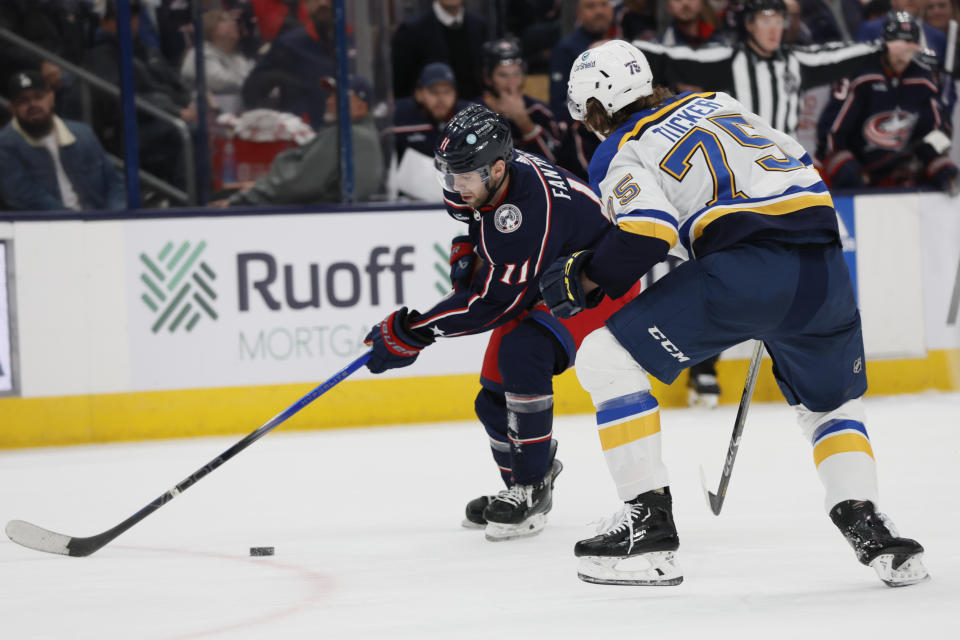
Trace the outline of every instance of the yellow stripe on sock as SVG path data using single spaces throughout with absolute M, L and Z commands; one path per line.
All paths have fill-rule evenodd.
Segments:
M 815 464 L 818 467 L 824 459 L 835 454 L 849 452 L 862 452 L 874 457 L 871 446 L 868 439 L 857 433 L 844 433 L 826 439 L 819 444 L 815 446 L 813 451 Z
M 655 412 L 618 424 L 598 430 L 603 452 L 660 432 L 659 410 Z

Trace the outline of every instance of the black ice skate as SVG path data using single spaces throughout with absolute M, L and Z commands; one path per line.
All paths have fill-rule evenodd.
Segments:
M 679 541 L 672 514 L 672 499 L 667 486 L 662 494 L 649 491 L 626 503 L 625 507 L 612 518 L 599 526 L 599 535 L 576 543 L 574 553 L 581 559 L 577 576 L 584 581 L 601 584 L 667 586 L 680 584 L 684 578 L 675 557 Z
M 892 523 L 884 514 L 877 512 L 872 501 L 847 500 L 836 504 L 830 512 L 831 519 L 853 548 L 860 562 L 873 568 L 884 583 L 891 587 L 906 586 L 927 580 L 929 576 L 922 562 L 923 547 L 915 540 L 899 537 Z
M 487 523 L 485 530 L 486 540 L 499 541 L 534 535 L 540 532 L 546 524 L 546 517 L 552 507 L 552 488 L 553 476 L 552 470 L 540 481 L 531 485 L 514 485 L 493 496 L 484 510 L 483 516 Z
M 707 373 L 694 374 L 692 369 L 690 375 L 688 382 L 688 406 L 693 407 L 716 408 L 719 403 L 720 387 L 719 387 L 716 375 Z
M 470 501 L 466 506 L 465 513 L 465 517 L 462 523 L 463 528 L 471 528 L 482 529 L 486 527 L 487 521 L 484 515 L 484 511 L 489 503 L 498 496 L 492 495 L 484 495 Z M 557 447 L 556 440 L 552 440 L 550 453 L 552 477 L 553 482 L 563 469 L 562 463 L 555 458 Z

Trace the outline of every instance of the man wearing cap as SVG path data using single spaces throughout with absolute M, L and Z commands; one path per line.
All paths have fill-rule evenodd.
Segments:
M 930 68 L 915 60 L 914 55 L 920 48 L 920 26 L 908 12 L 891 12 L 885 21 L 884 38 L 886 42 L 903 41 L 911 46 L 887 49 L 865 65 L 858 75 L 836 87 L 831 101 L 824 110 L 818 124 L 818 156 L 822 162 L 824 178 L 834 187 L 851 188 L 868 186 L 909 186 L 926 183 L 955 196 L 960 190 L 957 168 L 949 158 L 950 139 L 946 134 L 937 103 L 938 93 Z
M 413 96 L 395 100 L 394 125 L 384 130 L 383 135 L 393 134 L 397 160 L 402 160 L 404 154 L 408 148 L 413 149 L 427 157 L 432 158 L 436 140 L 453 114 L 465 107 L 467 103 L 458 98 L 454 73 L 450 66 L 445 63 L 438 62 L 426 65 L 420 73 Z
M 25 71 L 14 74 L 10 79 L 7 94 L 13 119 L 0 132 L 0 198 L 9 210 L 58 210 L 125 209 L 125 195 L 121 177 L 90 128 L 82 123 L 61 119 L 53 113 L 54 95 L 39 71 Z
M 300 204 L 304 205 L 337 202 L 341 201 L 341 186 L 338 125 L 335 119 L 337 112 L 335 83 L 332 78 L 324 78 L 324 85 L 330 94 L 326 103 L 327 124 L 319 128 L 315 138 L 303 146 L 285 151 L 275 157 L 266 176 L 259 179 L 247 189 L 231 196 L 227 202 L 213 203 L 220 206 Z M 369 200 L 382 186 L 384 160 L 378 133 L 370 113 L 370 107 L 373 97 L 372 87 L 366 79 L 355 75 L 351 80 L 349 95 L 354 174 L 354 195 L 357 201 Z

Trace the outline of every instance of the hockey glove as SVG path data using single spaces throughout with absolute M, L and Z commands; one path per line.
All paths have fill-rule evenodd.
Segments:
M 584 250 L 556 260 L 544 271 L 539 283 L 542 297 L 552 313 L 559 318 L 569 318 L 586 309 L 597 306 L 602 300 L 604 293 L 599 287 L 587 294 L 584 293 L 580 275 L 594 253 L 589 250 Z
M 476 259 L 469 236 L 456 236 L 452 243 L 450 255 L 450 279 L 455 291 L 460 291 L 469 287 L 472 280 Z
M 433 336 L 426 336 L 409 327 L 410 314 L 416 315 L 415 311 L 408 313 L 407 307 L 402 307 L 388 316 L 371 330 L 364 339 L 364 343 L 372 347 L 373 352 L 366 366 L 373 373 L 381 373 L 389 369 L 405 367 L 413 364 L 422 349 L 434 342 Z
M 953 197 L 957 196 L 960 191 L 960 177 L 958 177 L 958 170 L 956 166 L 951 163 L 944 166 L 934 173 L 930 178 L 932 184 L 942 191 Z

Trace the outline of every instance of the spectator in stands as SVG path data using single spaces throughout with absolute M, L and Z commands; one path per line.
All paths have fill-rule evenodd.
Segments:
M 246 108 L 266 107 L 292 113 L 301 117 L 314 126 L 322 124 L 329 92 L 322 87 L 322 79 L 336 75 L 336 57 L 332 10 L 332 0 L 303 0 L 310 19 L 308 23 L 279 35 L 271 44 L 267 52 L 257 63 L 244 84 L 242 95 Z
M 786 8 L 786 14 L 784 31 L 783 36 L 783 43 L 791 45 L 811 45 L 815 43 L 813 36 L 809 28 L 804 21 L 801 7 L 798 0 L 784 0 Z
M 308 11 L 303 0 L 251 0 L 262 40 L 266 43 L 272 41 L 281 34 L 307 24 L 310 20 Z
M 192 103 L 190 92 L 181 82 L 177 70 L 170 66 L 159 50 L 146 44 L 138 38 L 140 6 L 139 0 L 130 0 L 131 18 L 131 30 L 134 35 L 132 62 L 136 95 L 191 125 L 197 121 L 196 105 Z M 141 166 L 148 171 L 178 186 L 184 185 L 183 144 L 175 127 L 167 122 L 138 112 L 138 130 Z M 119 87 L 119 42 L 117 36 L 116 0 L 107 0 L 97 42 L 87 53 L 84 67 L 103 79 Z M 93 93 L 93 127 L 107 150 L 117 155 L 122 155 L 121 134 L 123 125 L 119 99 L 98 91 Z
M 544 102 L 524 94 L 524 63 L 519 46 L 513 39 L 502 39 L 485 42 L 482 49 L 483 61 L 483 72 L 485 87 L 481 100 L 491 110 L 501 115 L 509 121 L 515 148 L 540 155 L 555 163 L 560 135 L 553 113 Z
M 921 17 L 925 23 L 938 30 L 946 35 L 951 21 L 956 21 L 960 22 L 960 8 L 957 7 L 956 0 L 929 0 Z
M 4 0 L 0 5 L 0 27 L 7 29 L 56 55 L 79 64 L 90 41 L 97 19 L 91 7 L 85 3 L 71 2 L 50 2 L 38 3 L 25 0 Z M 74 76 L 49 59 L 42 59 L 4 40 L 0 40 L 0 86 L 5 87 L 10 77 L 19 71 L 38 70 L 44 75 L 48 85 L 56 94 L 56 109 L 61 116 L 75 118 L 81 116 L 80 87 Z
M 809 88 L 834 82 L 857 70 L 879 48 L 879 44 L 857 44 L 799 49 L 782 43 L 785 21 L 786 7 L 783 0 L 746 0 L 743 12 L 746 41 L 732 46 L 715 46 L 694 51 L 686 47 L 670 47 L 639 41 L 633 43 L 643 51 L 654 69 L 655 78 L 679 79 L 703 89 L 726 91 L 774 127 L 795 136 L 799 118 L 801 94 Z
M 613 25 L 613 8 L 609 0 L 578 0 L 576 12 L 577 27 L 559 42 L 553 50 L 550 61 L 550 108 L 560 121 L 567 123 L 571 121 L 566 107 L 567 101 L 567 83 L 570 71 L 574 61 L 581 53 L 611 36 Z
M 908 12 L 891 12 L 885 26 L 884 37 L 887 42 L 901 41 L 910 47 L 889 48 L 877 54 L 849 81 L 836 88 L 832 99 L 821 115 L 818 128 L 818 156 L 822 162 L 824 176 L 833 187 L 906 186 L 928 184 L 954 195 L 960 191 L 957 168 L 947 155 L 951 143 L 944 130 L 937 102 L 937 90 L 930 69 L 914 60 L 914 53 L 920 49 L 920 25 Z
M 432 62 L 445 62 L 452 68 L 457 80 L 457 91 L 460 96 L 473 98 L 479 95 L 483 88 L 481 73 L 480 47 L 488 36 L 488 26 L 481 17 L 464 9 L 462 0 L 434 0 L 431 9 L 410 21 L 401 24 L 395 33 L 392 44 L 394 91 L 395 97 L 405 97 L 412 94 L 417 77 L 425 65 Z
M 504 20 L 506 32 L 518 37 L 527 67 L 527 72 L 532 74 L 547 73 L 550 55 L 552 49 L 562 36 L 561 15 L 561 0 L 513 0 L 504 4 L 505 12 Z
M 657 39 L 658 26 L 657 21 L 657 2 L 653 0 L 622 0 L 614 5 L 614 15 L 615 37 L 629 42 L 638 39 L 652 41 Z
M 799 0 L 800 7 L 804 22 L 810 32 L 813 42 L 817 43 L 838 42 L 836 41 L 852 42 L 862 21 L 863 5 L 860 0 Z
M 0 198 L 7 208 L 15 210 L 55 210 L 124 209 L 126 202 L 121 177 L 90 128 L 85 124 L 59 118 L 54 112 L 54 94 L 41 73 L 32 70 L 14 74 L 10 79 L 7 95 L 14 119 L 0 131 Z
M 395 104 L 394 117 L 394 125 L 384 130 L 383 135 L 393 135 L 398 160 L 402 160 L 404 154 L 407 149 L 414 149 L 432 161 L 434 148 L 438 137 L 452 116 L 466 106 L 466 102 L 458 99 L 456 88 L 455 76 L 448 64 L 438 62 L 429 64 L 422 71 L 417 81 L 417 86 L 412 97 L 398 99 Z
M 243 84 L 253 67 L 253 62 L 238 50 L 239 36 L 239 26 L 233 13 L 220 9 L 212 9 L 203 13 L 205 77 L 207 90 L 213 95 L 221 111 L 236 113 L 243 110 L 241 91 Z M 195 88 L 196 80 L 196 67 L 195 48 L 191 47 L 185 56 L 181 68 L 181 77 L 186 85 Z
M 193 25 L 192 2 L 188 0 L 151 0 L 157 3 L 156 14 L 157 46 L 163 53 L 171 65 L 179 67 L 187 50 L 192 46 L 195 40 Z M 238 26 L 238 49 L 249 58 L 255 57 L 261 44 L 254 8 L 248 0 L 201 0 L 204 12 L 211 10 L 227 10 L 236 19 Z M 147 12 L 141 11 L 141 32 L 143 31 L 143 18 Z M 141 34 L 141 39 L 147 39 Z
M 669 46 L 681 45 L 696 49 L 708 43 L 719 43 L 720 39 L 716 19 L 711 7 L 702 0 L 666 0 L 666 12 L 671 17 L 666 29 L 659 40 L 663 44 Z
M 231 196 L 227 203 L 232 206 L 249 205 L 314 204 L 338 202 L 342 199 L 337 121 L 333 120 L 330 124 L 320 127 L 315 138 L 303 146 L 282 152 L 274 158 L 267 175 L 256 181 L 252 186 Z M 366 201 L 379 191 L 382 185 L 384 164 L 379 135 L 370 113 L 373 96 L 372 88 L 366 79 L 354 75 L 349 91 L 355 194 L 356 201 Z M 327 78 L 328 101 L 327 112 L 336 117 L 336 96 L 331 79 Z

